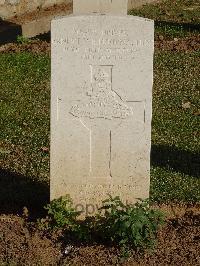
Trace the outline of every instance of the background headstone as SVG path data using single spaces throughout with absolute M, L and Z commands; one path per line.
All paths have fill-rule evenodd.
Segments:
M 137 198 L 149 198 L 150 172 L 151 122 L 152 108 L 152 94 L 153 72 L 154 23 L 150 20 L 131 16 L 120 16 L 84 15 L 82 16 L 70 16 L 53 20 L 52 25 L 52 83 L 51 118 L 51 199 L 57 198 L 63 195 L 70 194 L 77 208 L 91 214 L 109 194 L 121 197 L 124 202 L 135 202 Z
M 88 1 L 80 0 L 74 0 L 73 3 L 73 13 L 76 15 L 90 13 L 88 14 L 95 13 L 113 14 L 117 14 L 126 15 L 127 13 L 128 0 L 86 0 Z

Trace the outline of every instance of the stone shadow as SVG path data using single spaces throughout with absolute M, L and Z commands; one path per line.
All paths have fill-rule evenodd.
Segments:
M 23 207 L 27 207 L 30 213 L 31 218 L 37 218 L 41 216 L 45 213 L 43 206 L 45 206 L 49 201 L 49 187 L 48 185 L 24 176 L 10 172 L 6 170 L 0 169 L 0 214 L 22 214 Z
M 22 35 L 22 29 L 20 25 L 7 21 L 5 21 L 0 18 L 0 44 L 4 44 L 9 42 L 13 42 L 16 41 L 18 35 Z
M 176 28 L 180 30 L 181 28 L 184 31 L 188 31 L 192 33 L 192 32 L 196 32 L 196 31 L 200 32 L 200 29 L 199 24 L 195 23 L 187 23 L 181 22 L 183 23 L 173 22 L 163 21 L 155 20 L 155 25 L 156 29 L 158 27 L 166 28 L 169 27 L 173 28 L 177 29 Z
M 51 33 L 49 30 L 49 32 L 42 34 L 36 36 L 31 39 L 37 39 L 43 41 L 49 42 L 50 44 L 51 40 Z
M 172 146 L 152 145 L 151 154 L 151 165 L 153 166 L 157 166 L 172 169 L 175 171 L 192 176 L 198 178 L 200 178 L 200 154 L 196 154 L 189 151 L 184 151 Z

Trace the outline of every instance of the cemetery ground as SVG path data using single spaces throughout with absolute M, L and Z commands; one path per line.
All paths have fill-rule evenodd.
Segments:
M 160 209 L 166 213 L 166 223 L 159 231 L 157 237 L 157 244 L 154 251 L 137 252 L 133 250 L 131 256 L 126 261 L 121 257 L 120 250 L 114 245 L 94 241 L 82 242 L 72 239 L 64 234 L 63 230 L 48 231 L 40 227 L 36 219 L 44 218 L 47 214 L 43 207 L 49 202 L 49 175 L 50 87 L 50 45 L 48 41 L 36 40 L 28 40 L 24 38 L 18 38 L 18 42 L 0 46 L 0 121 L 1 125 L 0 138 L 0 265 L 117 265 L 121 263 L 125 265 L 200 265 L 200 167 L 199 154 L 200 148 L 199 117 L 200 113 L 199 104 L 199 67 L 200 51 L 199 10 L 197 1 L 185 1 L 176 1 L 178 5 L 174 6 L 174 1 L 165 1 L 165 4 L 149 5 L 130 13 L 154 18 L 156 22 L 154 70 L 153 105 L 152 138 L 151 169 L 151 189 L 150 198 L 152 206 Z

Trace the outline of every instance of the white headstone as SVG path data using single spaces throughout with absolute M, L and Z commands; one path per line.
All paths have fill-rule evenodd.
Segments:
M 109 14 L 126 15 L 127 13 L 128 0 L 74 0 L 73 3 L 73 13 L 76 15 L 85 14 L 98 13 L 105 14 Z
M 52 87 L 51 110 L 51 199 L 57 198 L 63 195 L 70 194 L 77 208 L 91 214 L 108 195 L 119 196 L 125 202 L 135 202 L 137 198 L 149 198 L 150 171 L 151 124 L 152 108 L 153 61 L 154 37 L 154 24 L 151 20 L 130 16 L 111 16 L 91 15 L 89 16 L 69 16 L 53 20 L 52 25 Z

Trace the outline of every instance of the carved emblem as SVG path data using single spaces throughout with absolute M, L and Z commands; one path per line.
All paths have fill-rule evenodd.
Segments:
M 124 119 L 132 115 L 133 115 L 132 108 L 126 105 L 119 95 L 112 89 L 112 66 L 91 66 L 91 83 L 89 87 L 86 84 L 86 91 L 87 99 L 85 99 L 72 106 L 70 112 L 73 116 L 81 118 L 82 117 L 86 117 L 91 119 L 98 118 L 111 119 L 115 118 L 119 118 Z

